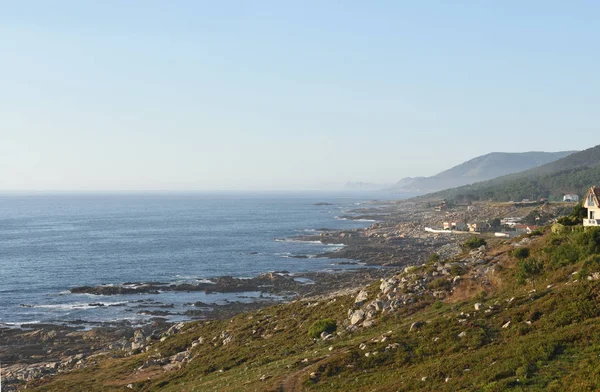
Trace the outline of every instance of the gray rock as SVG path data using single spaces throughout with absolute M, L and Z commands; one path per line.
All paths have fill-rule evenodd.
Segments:
M 361 290 L 357 296 L 355 300 L 355 306 L 360 306 L 366 302 L 368 298 L 368 294 L 365 290 Z
M 364 311 L 359 309 L 353 312 L 350 317 L 350 324 L 352 325 L 356 325 L 362 321 L 363 321 L 365 317 L 365 313 Z

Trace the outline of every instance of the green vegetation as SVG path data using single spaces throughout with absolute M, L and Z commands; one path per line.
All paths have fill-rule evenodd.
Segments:
M 229 320 L 192 323 L 182 332 L 152 346 L 149 352 L 126 357 L 99 359 L 97 365 L 39 381 L 32 389 L 38 391 L 123 391 L 131 383 L 134 391 L 277 391 L 300 390 L 325 391 L 541 391 L 600 390 L 600 368 L 597 363 L 600 350 L 600 229 L 583 230 L 579 225 L 573 229 L 530 238 L 526 250 L 516 251 L 512 243 L 491 240 L 486 254 L 493 279 L 488 284 L 469 288 L 457 286 L 452 297 L 441 300 L 429 295 L 402 306 L 396 311 L 377 316 L 374 326 L 350 332 L 343 325 L 354 302 L 354 295 L 306 301 L 296 301 L 236 316 Z M 176 370 L 165 371 L 158 366 L 137 370 L 149 358 L 166 357 L 187 349 L 200 336 L 206 342 L 191 349 L 195 359 Z M 330 340 L 312 339 L 331 324 L 338 326 L 336 337 Z M 447 285 L 448 279 L 437 277 L 430 284 L 431 289 Z M 222 331 L 227 331 L 234 339 L 226 344 L 221 342 Z M 423 274 L 429 266 L 413 268 L 408 274 Z M 379 282 L 373 282 L 368 289 L 369 293 L 378 290 Z M 421 322 L 418 331 L 410 328 L 415 322 Z M 468 266 L 461 273 L 471 276 Z
M 531 259 L 523 259 L 518 261 L 517 266 L 518 270 L 517 277 L 519 283 L 524 284 L 526 280 L 530 280 L 532 283 L 532 288 L 535 289 L 535 280 L 538 275 L 540 275 L 543 270 L 543 264 L 535 259 L 529 258 Z
M 336 322 L 328 317 L 327 319 L 319 320 L 312 324 L 308 331 L 308 336 L 311 338 L 319 338 L 323 332 L 330 334 L 336 331 L 337 327 Z
M 555 201 L 561 201 L 564 193 L 573 192 L 582 195 L 592 186 L 596 185 L 600 176 L 600 145 L 544 165 L 518 173 L 500 177 L 494 179 L 443 191 L 428 195 L 427 197 L 448 199 L 458 201 L 475 201 L 479 200 L 508 201 L 520 201 L 524 199 L 537 200 L 545 198 Z
M 583 219 L 585 219 L 587 215 L 587 208 L 583 207 L 582 202 L 573 209 L 573 212 L 569 215 L 558 219 L 556 222 L 564 226 L 571 226 L 580 225 L 583 223 Z
M 429 258 L 428 262 L 431 264 L 432 264 L 436 263 L 440 261 L 440 257 L 439 254 L 435 253 L 432 253 Z
M 463 245 L 464 248 L 470 250 L 476 249 L 487 244 L 485 240 L 486 239 L 484 239 L 480 237 L 472 237 L 466 241 Z
M 529 248 L 524 247 L 520 247 L 515 249 L 511 252 L 512 256 L 518 259 L 525 259 L 530 256 L 530 252 Z

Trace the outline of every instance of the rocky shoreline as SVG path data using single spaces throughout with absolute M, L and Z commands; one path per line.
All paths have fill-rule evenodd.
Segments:
M 379 268 L 360 268 L 328 272 L 308 272 L 294 275 L 284 271 L 266 273 L 250 279 L 242 279 L 229 276 L 214 278 L 211 282 L 199 281 L 194 283 L 170 284 L 159 282 L 127 282 L 121 285 L 86 286 L 71 288 L 71 293 L 108 296 L 126 294 L 158 294 L 162 292 L 175 292 L 236 293 L 251 291 L 280 296 L 279 299 L 260 298 L 249 303 L 233 302 L 218 304 L 194 303 L 184 316 L 201 320 L 224 319 L 245 311 L 253 310 L 282 301 L 332 295 L 337 292 L 358 290 L 367 282 L 388 278 L 410 266 L 421 264 L 435 251 L 443 260 L 451 258 L 460 252 L 457 242 L 463 238 L 452 235 L 434 235 L 424 232 L 423 227 L 439 217 L 430 217 L 430 211 L 408 201 L 362 207 L 346 219 L 378 219 L 367 228 L 340 231 L 323 229 L 316 235 L 297 237 L 292 240 L 319 241 L 325 244 L 343 244 L 344 248 L 317 256 L 330 258 L 335 265 L 337 259 L 348 259 L 356 261 L 340 261 L 340 264 L 362 263 Z M 153 317 L 150 323 L 143 326 L 121 325 L 108 327 L 100 326 L 88 331 L 61 325 L 31 325 L 21 329 L 0 328 L 0 356 L 3 360 L 3 384 L 7 391 L 16 390 L 26 382 L 91 365 L 101 356 L 127 356 L 147 349 L 154 341 L 158 341 L 182 328 L 184 323 L 170 324 L 165 317 L 173 314 L 165 304 L 165 309 L 139 310 Z

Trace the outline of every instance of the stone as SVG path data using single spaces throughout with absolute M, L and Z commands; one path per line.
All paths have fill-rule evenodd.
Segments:
M 368 328 L 373 326 L 376 323 L 372 320 L 371 319 L 364 321 L 362 325 L 364 328 Z
M 464 331 L 458 334 L 459 339 L 460 338 L 462 338 L 466 336 L 466 332 Z
M 510 325 L 511 323 L 510 319 L 508 322 L 503 325 L 502 324 L 502 328 L 508 328 Z
M 481 303 L 477 303 L 474 305 L 474 309 L 477 311 L 479 311 L 481 309 L 482 305 Z
M 352 325 L 356 325 L 365 319 L 365 312 L 362 310 L 355 310 L 350 317 L 350 324 Z
M 360 306 L 366 302 L 368 298 L 368 294 L 365 290 L 361 290 L 355 299 L 355 306 Z

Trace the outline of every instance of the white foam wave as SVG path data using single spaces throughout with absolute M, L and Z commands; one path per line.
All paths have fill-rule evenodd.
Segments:
M 57 304 L 53 304 L 33 305 L 30 307 L 37 308 L 47 309 L 68 310 L 87 310 L 87 309 L 103 307 L 108 306 L 113 306 L 125 304 L 128 302 L 126 301 L 122 301 L 118 302 L 97 302 L 92 304 L 88 303 L 79 303 Z
M 25 324 L 39 324 L 42 322 L 38 320 L 32 320 L 34 321 L 15 322 L 0 322 L 0 325 L 5 325 L 11 327 L 19 327 Z
M 277 238 L 273 240 L 276 242 L 296 243 L 315 244 L 321 244 L 322 246 L 322 242 L 320 241 L 298 240 L 300 239 L 283 239 Z

